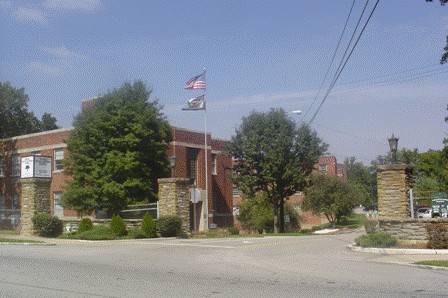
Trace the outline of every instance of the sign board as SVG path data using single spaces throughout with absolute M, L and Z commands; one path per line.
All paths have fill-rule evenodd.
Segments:
M 47 156 L 29 156 L 21 158 L 21 178 L 51 178 L 52 170 L 52 158 Z

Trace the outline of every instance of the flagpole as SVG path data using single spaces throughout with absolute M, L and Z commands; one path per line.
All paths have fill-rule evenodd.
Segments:
M 205 133 L 204 131 L 205 141 L 205 212 L 204 216 L 205 222 L 205 231 L 209 230 L 208 229 L 209 224 L 208 213 L 208 157 L 207 136 L 207 116 L 206 109 L 207 111 L 206 104 L 205 103 L 204 116 L 204 127 Z
M 205 141 L 205 198 L 206 196 L 205 205 L 205 231 L 208 231 L 209 227 L 209 219 L 208 198 L 208 156 L 207 135 L 207 106 L 206 101 L 204 96 L 204 105 L 205 103 L 204 110 L 204 127 L 205 133 L 204 131 Z M 206 92 L 206 88 L 204 84 L 204 92 Z M 206 69 L 204 67 L 203 72 L 205 73 Z

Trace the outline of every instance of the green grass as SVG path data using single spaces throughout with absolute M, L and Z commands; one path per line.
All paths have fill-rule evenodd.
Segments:
M 15 230 L 0 230 L 0 235 L 20 235 L 20 232 Z
M 43 243 L 40 241 L 29 240 L 19 239 L 14 239 L 4 238 L 0 237 L 0 243 Z
M 447 267 L 448 269 L 448 261 L 446 260 L 430 260 L 426 261 L 420 261 L 413 264 L 421 265 L 425 265 L 441 267 Z

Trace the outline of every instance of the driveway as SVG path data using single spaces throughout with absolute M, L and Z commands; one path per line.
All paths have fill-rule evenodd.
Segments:
M 10 297 L 32 296 L 37 297 L 158 297 L 318 297 L 447 297 L 448 270 L 434 270 L 430 268 L 402 265 L 417 257 L 412 255 L 402 256 L 352 251 L 347 247 L 359 233 L 297 237 L 235 238 L 215 239 L 158 239 L 90 242 L 57 240 L 55 246 L 0 245 L 0 295 Z M 426 259 L 434 259 L 433 255 Z

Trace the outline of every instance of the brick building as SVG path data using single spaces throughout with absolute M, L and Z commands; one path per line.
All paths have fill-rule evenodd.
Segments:
M 319 225 L 327 222 L 327 218 L 323 215 L 315 216 L 309 211 L 303 211 L 301 207 L 303 202 L 304 196 L 302 192 L 298 192 L 292 196 L 287 200 L 287 204 L 289 204 L 298 212 L 299 216 L 300 224 L 302 228 L 309 228 L 313 226 Z M 338 164 L 335 156 L 327 155 L 320 157 L 314 167 L 313 175 L 321 174 L 319 175 L 337 176 L 346 181 L 347 177 L 346 173 L 346 169 L 344 165 Z M 242 199 L 238 190 L 235 188 L 233 192 L 233 211 L 235 216 L 238 214 L 238 205 Z M 238 221 L 235 217 L 235 225 L 238 226 L 240 225 Z
M 52 175 L 50 187 L 50 205 L 51 213 L 62 218 L 76 215 L 76 211 L 63 209 L 61 200 L 66 181 L 71 177 L 63 172 L 63 161 L 67 156 L 66 142 L 73 128 L 65 128 L 50 131 L 14 137 L 3 140 L 4 144 L 5 157 L 0 160 L 0 215 L 3 225 L 18 225 L 20 218 L 21 197 L 20 168 L 20 157 L 35 155 L 52 156 Z M 232 161 L 224 152 L 226 141 L 212 138 L 208 133 L 207 138 L 208 190 L 208 204 L 209 222 L 222 226 L 231 225 L 233 221 L 232 206 L 232 184 L 230 180 Z M 180 128 L 172 127 L 173 140 L 170 144 L 167 154 L 168 158 L 176 156 L 176 164 L 172 171 L 172 177 L 183 178 L 190 178 L 192 185 L 195 185 L 204 198 L 205 180 L 205 144 L 204 133 Z M 197 208 L 204 208 L 203 200 L 198 196 Z

